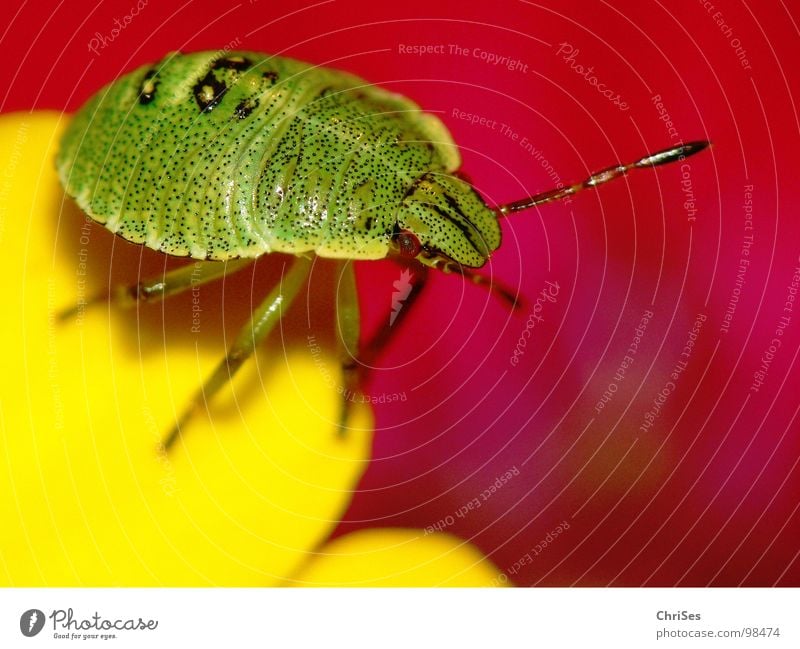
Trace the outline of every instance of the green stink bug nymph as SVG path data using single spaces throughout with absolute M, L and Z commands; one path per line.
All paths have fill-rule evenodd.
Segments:
M 269 333 L 308 277 L 310 255 L 340 259 L 345 277 L 336 300 L 346 395 L 359 388 L 358 362 L 386 343 L 388 332 L 381 333 L 358 354 L 359 326 L 359 308 L 351 260 L 371 260 L 390 257 L 424 272 L 429 267 L 461 274 L 513 302 L 513 295 L 470 270 L 483 266 L 501 243 L 500 217 L 603 184 L 634 169 L 672 162 L 704 149 L 708 142 L 692 142 L 593 174 L 583 182 L 498 206 L 488 206 L 460 172 L 460 154 L 444 124 L 411 101 L 341 71 L 311 66 L 291 59 L 244 51 L 228 52 L 170 53 L 161 62 L 133 71 L 99 91 L 78 111 L 63 136 L 56 163 L 65 192 L 93 219 L 125 239 L 168 254 L 208 261 L 199 277 L 194 267 L 180 268 L 154 280 L 121 287 L 107 298 L 123 303 L 160 299 L 215 279 L 271 251 L 298 255 L 290 270 L 255 311 L 222 362 L 165 440 L 166 447 L 173 443 L 192 412 L 223 385 Z M 405 302 L 407 308 L 423 284 L 419 280 Z M 344 399 L 340 426 L 343 431 L 349 400 Z

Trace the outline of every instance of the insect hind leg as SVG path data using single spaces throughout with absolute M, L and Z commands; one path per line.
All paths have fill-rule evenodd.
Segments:
M 140 303 L 157 302 L 170 296 L 179 294 L 191 288 L 205 284 L 237 271 L 253 263 L 254 259 L 239 259 L 226 262 L 198 262 L 177 268 L 154 277 L 132 284 L 120 284 L 113 287 L 108 291 L 96 295 L 85 302 L 76 304 L 57 313 L 57 320 L 62 322 L 78 314 L 83 309 L 104 302 L 123 307 L 132 307 Z
M 274 287 L 265 300 L 255 309 L 246 325 L 241 329 L 225 357 L 218 365 L 212 374 L 198 391 L 163 441 L 163 447 L 168 450 L 173 446 L 180 436 L 182 430 L 193 415 L 205 405 L 209 399 L 231 380 L 240 367 L 254 352 L 256 348 L 268 335 L 289 307 L 307 278 L 311 267 L 311 260 L 301 257 L 297 257 L 278 285 Z

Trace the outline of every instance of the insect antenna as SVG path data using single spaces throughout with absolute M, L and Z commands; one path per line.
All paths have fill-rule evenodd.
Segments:
M 693 141 L 674 147 L 649 154 L 632 163 L 615 165 L 591 174 L 588 178 L 581 182 L 562 188 L 550 190 L 506 204 L 497 206 L 496 210 L 499 217 L 501 217 L 546 203 L 562 199 L 586 189 L 591 189 L 625 175 L 632 169 L 653 167 L 682 160 L 707 148 L 711 143 L 707 141 Z

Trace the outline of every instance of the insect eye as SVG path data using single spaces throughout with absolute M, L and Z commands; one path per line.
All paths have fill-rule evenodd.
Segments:
M 411 258 L 417 257 L 421 250 L 421 245 L 415 234 L 407 230 L 402 230 L 394 236 L 394 242 L 398 246 L 399 252 L 402 257 Z

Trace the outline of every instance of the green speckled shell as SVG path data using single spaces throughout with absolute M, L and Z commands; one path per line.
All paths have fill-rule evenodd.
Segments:
M 88 215 L 125 239 L 174 255 L 217 260 L 257 256 L 272 251 L 295 253 L 312 252 L 329 257 L 376 259 L 388 255 L 391 236 L 412 200 L 420 200 L 420 179 L 446 177 L 460 166 L 459 154 L 443 123 L 405 98 L 369 84 L 349 74 L 254 52 L 202 52 L 189 54 L 172 53 L 156 65 L 142 67 L 103 88 L 79 110 L 65 132 L 55 164 L 66 191 Z M 470 199 L 444 204 L 414 217 L 412 225 L 425 245 L 469 266 L 480 266 L 501 241 L 496 218 L 470 187 Z

